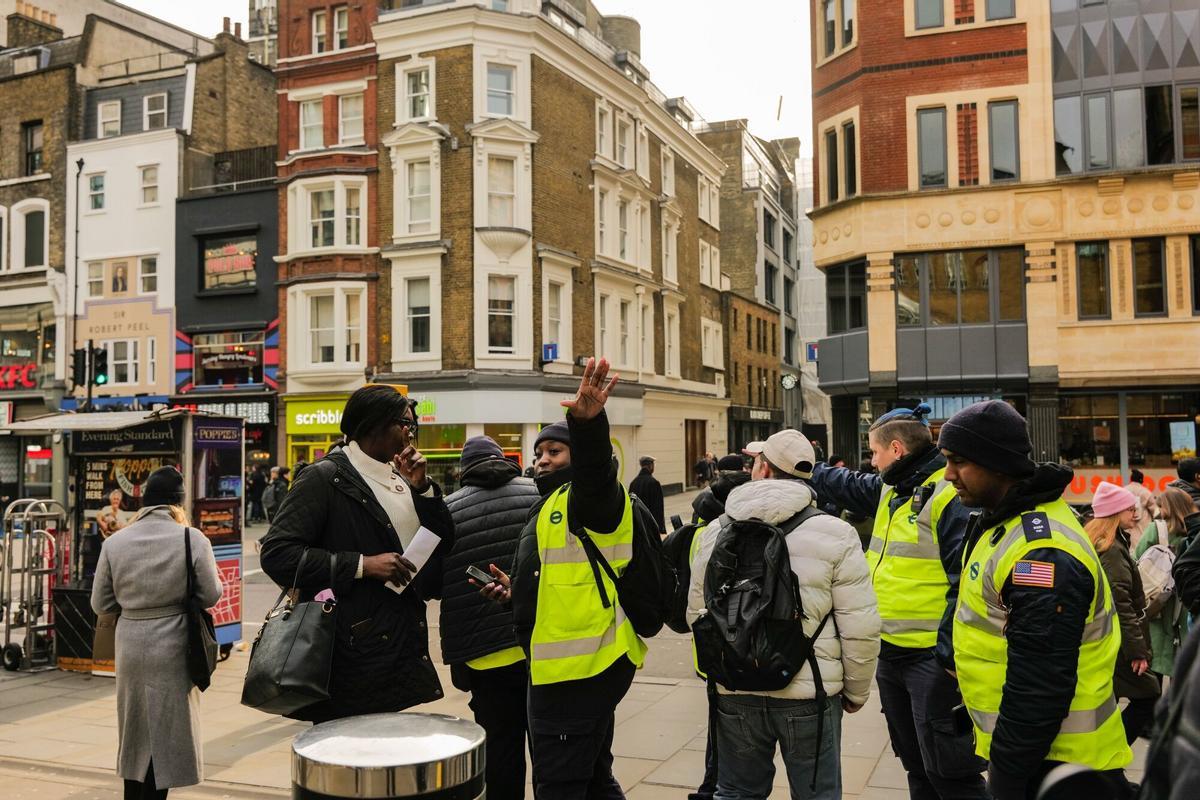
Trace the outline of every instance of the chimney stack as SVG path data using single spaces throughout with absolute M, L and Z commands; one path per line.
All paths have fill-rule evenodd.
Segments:
M 234 35 L 237 39 L 241 40 L 241 25 L 240 21 L 235 23 L 234 24 Z
M 223 18 L 223 33 L 230 33 L 231 18 L 227 16 Z

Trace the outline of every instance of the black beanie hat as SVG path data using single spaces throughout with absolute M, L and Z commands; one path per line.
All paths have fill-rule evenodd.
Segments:
M 951 452 L 994 472 L 1015 477 L 1027 477 L 1035 471 L 1037 465 L 1029 458 L 1032 448 L 1026 420 L 1008 403 L 998 400 L 990 400 L 971 405 L 955 414 L 941 427 L 937 447 Z
M 461 455 L 461 464 L 464 470 L 482 461 L 497 459 L 504 460 L 503 450 L 494 440 L 487 436 L 477 436 L 469 438 L 464 444 Z
M 534 442 L 535 451 L 539 445 L 546 441 L 555 441 L 570 445 L 570 434 L 568 424 L 564 421 L 560 421 L 546 426 L 540 431 Z
M 144 507 L 163 505 L 182 505 L 184 501 L 184 479 L 179 470 L 172 466 L 164 466 L 151 473 L 147 480 L 142 498 L 142 503 Z
M 717 463 L 718 471 L 738 471 L 744 469 L 745 461 L 744 456 L 733 454 L 729 454 L 722 457 Z

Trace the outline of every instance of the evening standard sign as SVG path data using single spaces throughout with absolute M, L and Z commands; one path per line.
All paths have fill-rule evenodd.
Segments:
M 158 421 L 120 430 L 89 430 L 73 432 L 75 453 L 174 453 L 178 451 L 176 428 L 172 421 Z

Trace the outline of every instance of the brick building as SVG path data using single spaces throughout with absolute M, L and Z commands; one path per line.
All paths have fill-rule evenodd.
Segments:
M 384 297 L 380 290 L 378 156 L 376 53 L 371 31 L 379 7 L 374 2 L 350 5 L 308 0 L 291 0 L 279 4 L 277 80 L 279 216 L 278 273 L 281 342 L 278 378 L 283 392 L 282 463 L 319 459 L 341 435 L 335 418 L 348 396 L 378 370 L 387 344 L 386 317 L 380 315 Z
M 813 211 L 815 260 L 827 275 L 828 337 L 820 343 L 820 385 L 833 395 L 834 449 L 847 454 L 862 451 L 861 423 L 894 405 L 929 399 L 937 421 L 980 397 L 1003 397 L 1029 417 L 1037 459 L 1071 464 L 1077 473 L 1067 497 L 1084 501 L 1101 478 L 1120 480 L 1135 466 L 1158 486 L 1172 476 L 1174 460 L 1195 450 L 1200 349 L 1177 346 L 1200 336 L 1200 225 L 1194 208 L 1200 196 L 1200 59 L 1200 25 L 1192 0 L 1165 0 L 1151 4 L 1040 3 L 1009 0 L 919 0 L 905 3 L 816 0 L 812 3 L 817 206 Z
M 730 404 L 728 421 L 730 450 L 737 451 L 751 441 L 760 441 L 784 426 L 783 395 L 788 391 L 781 383 L 779 340 L 779 311 L 774 306 L 752 300 L 732 291 L 723 293 L 723 322 L 726 333 L 726 361 L 729 375 L 727 385 Z
M 723 165 L 694 135 L 695 114 L 683 98 L 668 99 L 651 83 L 640 59 L 640 27 L 630 18 L 604 16 L 587 0 L 497 0 L 493 2 L 392 3 L 373 28 L 378 50 L 379 241 L 388 274 L 380 283 L 380 344 L 386 379 L 406 384 L 421 403 L 421 446 L 443 478 L 451 472 L 465 437 L 486 433 L 526 464 L 539 426 L 562 417 L 558 401 L 576 386 L 579 357 L 607 354 L 623 377 L 608 412 L 624 481 L 634 477 L 639 455 L 654 454 L 663 485 L 679 487 L 690 481 L 691 464 L 706 450 L 726 450 L 725 334 L 722 322 L 719 188 Z

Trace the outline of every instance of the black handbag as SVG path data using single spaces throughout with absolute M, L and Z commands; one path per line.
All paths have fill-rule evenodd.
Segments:
M 270 714 L 289 715 L 305 707 L 329 698 L 328 690 L 335 637 L 336 601 L 316 601 L 296 602 L 297 585 L 302 566 L 309 552 L 306 548 L 299 561 L 291 587 L 283 589 L 266 618 L 253 645 L 241 700 L 242 704 Z M 330 553 L 330 587 L 335 582 L 336 554 Z M 288 602 L 279 606 L 286 596 Z
M 190 541 L 190 529 L 185 527 L 186 588 L 187 592 L 185 603 L 188 636 L 187 653 L 187 667 L 192 683 L 202 692 L 208 688 L 211 682 L 211 677 L 216 668 L 218 653 L 213 617 L 194 595 L 195 579 L 195 572 Z

